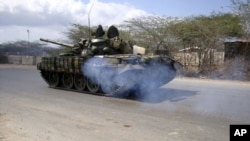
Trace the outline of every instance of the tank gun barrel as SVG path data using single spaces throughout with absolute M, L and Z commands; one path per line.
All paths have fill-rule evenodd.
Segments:
M 64 47 L 72 48 L 75 46 L 71 44 L 58 42 L 53 40 L 42 38 L 39 39 L 42 41 L 47 42 L 55 44 L 60 45 Z

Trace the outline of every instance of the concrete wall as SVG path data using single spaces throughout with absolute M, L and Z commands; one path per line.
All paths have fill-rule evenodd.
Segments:
M 35 57 L 33 56 L 22 56 L 21 59 L 21 64 L 24 65 L 34 65 L 35 63 Z
M 21 64 L 22 60 L 22 56 L 10 55 L 8 57 L 8 63 L 13 64 Z
M 28 65 L 35 65 L 40 62 L 41 62 L 41 56 L 25 56 L 13 55 L 9 55 L 8 58 L 8 62 L 9 64 L 13 64 Z

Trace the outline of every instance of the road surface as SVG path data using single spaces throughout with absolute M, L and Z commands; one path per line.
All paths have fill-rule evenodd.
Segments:
M 154 140 L 183 141 L 199 141 L 203 140 L 212 141 L 229 141 L 229 124 L 250 124 L 250 83 L 234 81 L 205 80 L 181 78 L 176 78 L 167 85 L 148 94 L 141 99 L 121 99 L 98 96 L 49 88 L 40 76 L 39 72 L 33 66 L 24 66 L 0 65 L 0 141 L 83 141 L 87 140 L 92 141 L 150 141 Z

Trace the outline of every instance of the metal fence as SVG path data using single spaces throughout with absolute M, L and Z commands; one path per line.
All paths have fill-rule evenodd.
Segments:
M 199 58 L 198 53 L 196 52 L 191 52 L 187 53 L 179 52 L 174 55 L 174 59 L 175 59 L 182 63 L 183 65 L 188 66 L 197 66 L 199 65 L 199 61 L 203 60 L 204 59 L 204 55 Z M 214 52 L 208 57 L 210 58 L 207 58 L 210 62 L 211 65 L 217 65 L 215 66 L 223 65 L 224 63 L 224 54 L 226 53 L 222 52 Z M 202 60 L 199 60 L 200 59 Z

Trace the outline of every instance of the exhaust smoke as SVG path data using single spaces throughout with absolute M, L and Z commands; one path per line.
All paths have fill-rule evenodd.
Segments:
M 86 76 L 93 81 L 101 86 L 103 92 L 107 94 L 107 95 L 111 95 L 117 97 L 126 97 L 132 94 L 134 95 L 136 99 L 144 99 L 146 95 L 153 92 L 157 88 L 158 88 L 172 80 L 176 74 L 176 70 L 168 64 L 160 63 L 156 61 L 152 61 L 148 63 L 138 63 L 133 62 L 127 63 L 116 63 L 112 62 L 107 58 L 103 58 L 95 57 L 88 60 L 82 65 L 82 69 L 85 76 Z M 157 96 L 157 94 L 154 95 Z

